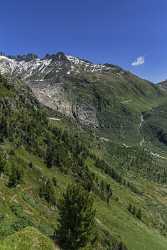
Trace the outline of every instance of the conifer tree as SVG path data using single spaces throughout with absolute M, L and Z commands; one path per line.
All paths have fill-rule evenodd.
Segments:
M 0 152 L 0 176 L 4 171 L 4 167 L 5 169 L 6 163 L 5 154 L 2 152 Z
M 22 181 L 23 177 L 23 169 L 15 164 L 13 164 L 11 168 L 9 176 L 8 185 L 10 187 L 16 187 L 18 183 L 19 185 L 21 181 Z
M 142 215 L 141 208 L 140 210 L 139 208 L 136 214 L 136 216 L 140 221 L 142 217 Z
M 86 191 L 82 186 L 76 184 L 69 186 L 64 194 L 62 199 L 60 203 L 59 220 L 59 225 L 56 234 L 61 246 L 64 250 L 71 250 L 88 249 L 90 246 L 90 249 L 94 249 L 93 246 L 96 240 L 95 217 L 95 211 L 93 207 L 93 199 L 91 194 Z
M 47 179 L 43 178 L 41 185 L 39 195 L 40 193 L 40 197 L 42 197 L 48 202 L 53 205 L 57 204 L 56 203 L 55 191 L 53 182 L 51 180 L 46 178 Z

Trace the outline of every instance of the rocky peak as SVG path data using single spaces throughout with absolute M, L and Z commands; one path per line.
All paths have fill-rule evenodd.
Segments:
M 55 59 L 59 60 L 60 61 L 67 61 L 68 60 L 66 56 L 63 52 L 59 52 L 55 55 Z
M 158 84 L 161 89 L 165 91 L 167 91 L 167 80 L 165 80 L 159 83 Z

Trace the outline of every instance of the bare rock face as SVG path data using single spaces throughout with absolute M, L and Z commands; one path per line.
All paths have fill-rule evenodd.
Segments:
M 47 55 L 44 59 L 34 58 L 30 60 L 26 60 L 25 58 L 17 60 L 17 58 L 9 58 L 4 56 L 0 56 L 0 72 L 5 75 L 10 75 L 21 78 L 32 90 L 33 93 L 42 104 L 69 117 L 76 119 L 81 124 L 85 126 L 94 127 L 92 128 L 98 127 L 98 121 L 96 115 L 96 109 L 93 105 L 83 101 L 76 101 L 75 95 L 72 88 L 69 93 L 66 89 L 66 87 L 71 84 L 73 84 L 73 80 L 79 78 L 78 82 L 84 86 L 85 79 L 81 79 L 80 74 L 81 76 L 83 72 L 88 73 L 92 73 L 96 72 L 98 73 L 107 72 L 111 68 L 104 65 L 94 64 L 86 60 L 83 60 L 76 57 L 71 56 L 67 56 L 61 52 L 54 55 Z
M 96 115 L 96 110 L 93 106 L 85 105 L 87 104 L 83 104 L 81 105 L 77 105 L 76 109 L 76 113 L 78 121 L 82 124 L 89 127 L 96 128 L 98 127 L 98 121 Z
M 31 84 L 30 86 L 32 90 L 32 91 L 39 101 L 39 102 L 48 107 L 63 114 L 69 116 L 67 117 L 72 117 L 73 115 L 72 108 L 72 104 L 68 99 L 64 90 L 63 85 L 62 83 L 57 83 L 53 85 L 52 84 L 48 84 L 48 82 L 43 81 L 42 83 L 40 82 L 35 84 Z
M 167 80 L 166 80 L 164 81 L 163 81 L 159 83 L 158 84 L 161 89 L 161 90 L 166 91 L 167 91 Z
M 78 104 L 73 101 L 66 92 L 63 83 L 57 83 L 51 84 L 46 81 L 38 82 L 34 83 L 36 84 L 30 84 L 32 91 L 39 101 L 41 103 L 46 106 L 67 116 L 68 117 L 75 119 L 82 125 L 95 128 L 98 127 L 98 121 L 96 117 L 96 110 L 94 107 L 87 104 Z

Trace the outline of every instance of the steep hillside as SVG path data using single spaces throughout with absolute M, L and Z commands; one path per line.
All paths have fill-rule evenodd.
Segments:
M 150 151 L 139 148 L 127 147 L 111 141 L 107 141 L 94 135 L 91 131 L 84 130 L 73 121 L 60 116 L 49 119 L 47 114 L 33 95 L 30 89 L 19 80 L 8 81 L 1 77 L 0 82 L 0 122 L 1 126 L 0 135 L 0 171 L 1 175 L 0 190 L 1 195 L 0 210 L 0 245 L 9 249 L 15 247 L 20 248 L 24 246 L 24 239 L 27 239 L 27 244 L 33 248 L 29 240 L 32 236 L 32 242 L 38 241 L 45 245 L 43 249 L 52 249 L 52 244 L 48 237 L 53 236 L 57 223 L 59 199 L 63 190 L 70 182 L 80 182 L 87 190 L 91 190 L 95 200 L 97 226 L 99 234 L 99 249 L 119 249 L 118 247 L 126 245 L 129 250 L 166 250 L 167 240 L 166 236 L 167 232 L 166 226 L 167 220 L 166 186 L 158 183 L 150 174 L 155 166 Z M 162 163 L 156 160 L 157 167 Z M 146 165 L 148 171 L 144 171 Z
M 145 139 L 155 146 L 156 146 L 156 150 L 158 150 L 158 148 L 164 151 L 165 153 L 167 144 L 166 136 L 167 132 L 167 107 L 166 103 L 164 104 L 159 106 L 149 111 L 144 113 L 143 131 Z

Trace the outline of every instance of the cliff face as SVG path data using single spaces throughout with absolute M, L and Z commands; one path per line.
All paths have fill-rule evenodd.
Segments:
M 96 109 L 92 106 L 85 103 L 78 103 L 71 90 L 67 91 L 67 85 L 69 85 L 68 81 L 72 82 L 72 78 L 74 78 L 82 73 L 83 71 L 88 72 L 97 72 L 109 69 L 107 66 L 101 65 L 96 65 L 71 56 L 66 57 L 63 53 L 59 53 L 51 58 L 41 59 L 36 59 L 29 61 L 19 61 L 2 56 L 0 58 L 0 70 L 2 74 L 7 75 L 18 77 L 20 78 L 30 86 L 34 94 L 42 104 L 69 117 L 77 119 L 82 125 L 97 127 L 98 123 L 96 116 Z

